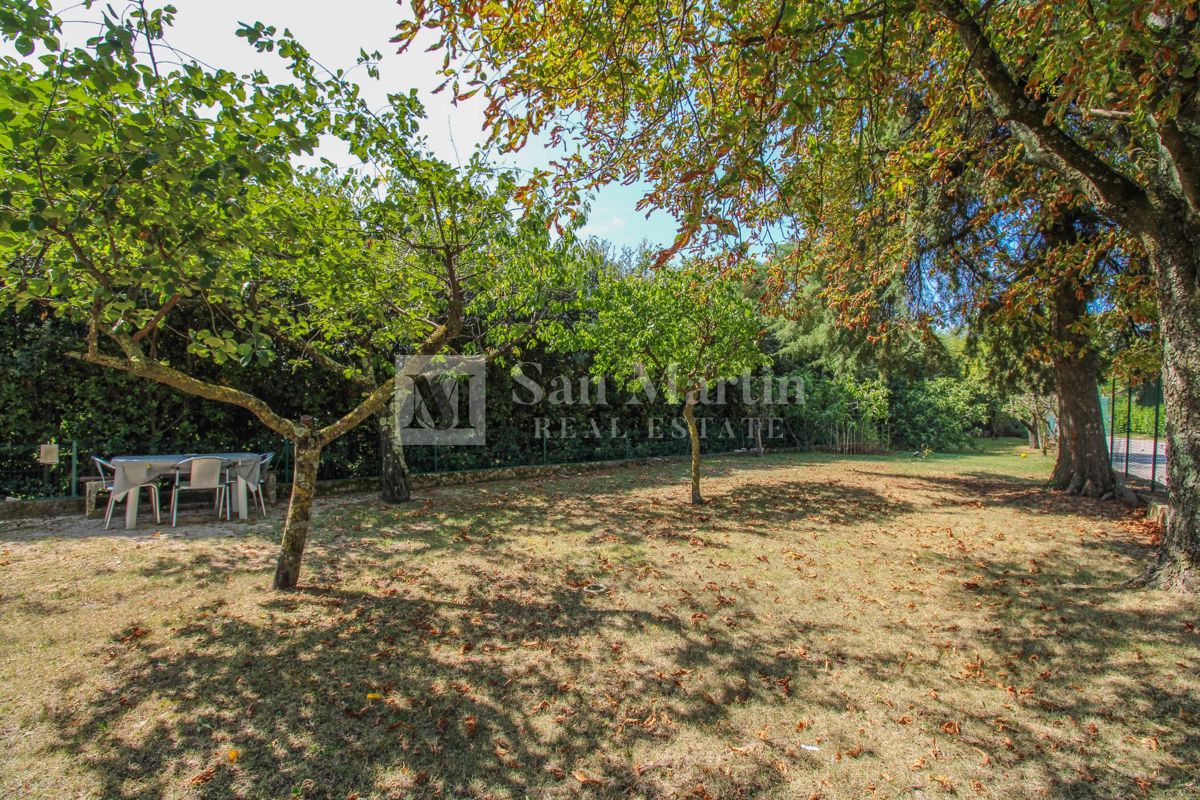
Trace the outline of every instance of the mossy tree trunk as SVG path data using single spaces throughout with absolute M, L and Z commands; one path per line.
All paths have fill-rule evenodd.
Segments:
M 321 446 L 315 436 L 305 436 L 294 442 L 294 468 L 290 499 L 281 542 L 281 547 L 273 583 L 275 590 L 290 589 L 297 587 L 311 516 L 311 511 L 315 495 Z
M 701 441 L 694 411 L 699 397 L 699 390 L 692 390 L 687 393 L 683 411 L 683 415 L 686 421 L 689 433 L 691 453 L 690 465 L 691 469 L 691 503 L 695 505 L 703 503 L 700 487 Z

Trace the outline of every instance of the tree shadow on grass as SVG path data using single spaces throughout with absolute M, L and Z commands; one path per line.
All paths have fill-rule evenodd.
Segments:
M 839 481 L 759 480 L 752 470 L 745 481 L 729 488 L 720 484 L 710 488 L 702 505 L 689 505 L 682 494 L 679 500 L 629 493 L 674 484 L 660 478 L 643 482 L 640 475 L 613 474 L 570 483 L 532 486 L 507 482 L 493 483 L 466 499 L 433 493 L 417 505 L 396 509 L 371 500 L 354 509 L 342 509 L 340 521 L 326 520 L 366 537 L 402 537 L 413 545 L 414 553 L 486 545 L 499 550 L 521 532 L 551 529 L 562 537 L 579 537 L 580 544 L 634 544 L 651 541 L 715 548 L 724 547 L 719 534 L 734 529 L 739 533 L 776 538 L 796 529 L 817 526 L 852 526 L 869 522 L 879 523 L 915 510 L 911 504 L 867 486 Z
M 548 581 L 543 570 L 501 580 L 484 570 L 471 575 L 467 590 L 443 585 L 422 570 L 399 570 L 375 592 L 308 590 L 266 600 L 263 620 L 249 620 L 215 604 L 174 631 L 168 643 L 151 646 L 137 627 L 113 633 L 106 670 L 111 689 L 53 715 L 61 749 L 94 775 L 104 797 L 153 798 L 184 782 L 201 797 L 303 797 L 390 796 L 657 795 L 657 785 L 640 777 L 626 758 L 628 748 L 643 738 L 671 740 L 677 719 L 720 720 L 739 701 L 783 702 L 778 686 L 753 676 L 786 676 L 792 664 L 772 656 L 772 645 L 749 648 L 730 628 L 688 625 L 676 617 L 620 608 L 610 599 Z M 720 677 L 712 693 L 684 693 L 672 678 L 607 645 L 645 631 L 662 640 L 681 670 L 703 664 Z M 779 775 L 768 770 L 755 779 L 768 789 Z
M 963 741 L 983 753 L 994 767 L 1018 776 L 1040 796 L 1055 798 L 1125 798 L 1156 795 L 1186 797 L 1200 795 L 1200 695 L 1196 678 L 1200 671 L 1200 640 L 1195 631 L 1195 605 L 1153 592 L 1115 591 L 1110 587 L 1079 584 L 1080 573 L 1071 561 L 1024 561 L 990 558 L 986 564 L 988 580 L 965 581 L 958 592 L 985 615 L 971 627 L 955 631 L 948 646 L 974 654 L 956 679 L 965 685 L 990 688 L 1004 701 L 983 712 L 978 705 L 956 705 L 948 691 L 932 701 L 946 719 L 961 720 Z M 1125 555 L 1130 547 L 1148 546 L 1118 538 L 1088 541 L 1083 546 Z
M 572 552 L 513 555 L 518 527 L 549 526 L 586 544 L 598 536 L 719 548 L 725 526 L 786 545 L 793 526 L 821 524 L 834 506 L 830 524 L 877 522 L 914 509 L 871 485 L 806 482 L 758 483 L 754 479 L 714 494 L 705 507 L 665 503 L 641 509 L 622 502 L 629 485 L 539 486 L 518 497 L 510 486 L 471 495 L 455 513 L 350 506 L 320 519 L 303 581 L 312 589 L 266 598 L 250 611 L 214 605 L 181 622 L 165 642 L 132 628 L 116 631 L 102 656 L 106 691 L 48 714 L 60 737 L 56 746 L 94 776 L 104 797 L 155 798 L 187 784 L 200 797 L 487 796 L 678 796 L 703 779 L 706 793 L 718 797 L 783 791 L 785 778 L 770 762 L 784 757 L 767 738 L 747 743 L 760 753 L 740 772 L 714 772 L 711 753 L 690 754 L 698 728 L 713 739 L 747 731 L 734 717 L 748 705 L 850 714 L 846 708 L 902 686 L 922 703 L 905 735 L 954 753 L 964 774 L 1046 788 L 1045 796 L 1122 798 L 1186 783 L 1197 761 L 1197 694 L 1164 675 L 1173 663 L 1184 676 L 1200 669 L 1186 610 L 1127 602 L 1128 595 L 1087 589 L 1073 563 L 987 556 L 919 552 L 933 567 L 986 569 L 986 580 L 958 578 L 945 591 L 943 612 L 962 611 L 962 619 L 933 631 L 884 615 L 868 619 L 901 641 L 880 647 L 862 621 L 777 619 L 770 627 L 721 599 L 724 586 L 670 608 L 639 602 L 631 572 L 588 571 Z M 980 482 L 902 475 L 939 503 Z M 648 744 L 678 760 L 639 775 L 630 752 Z M 989 503 L 1026 486 L 1008 481 L 958 500 Z M 1150 736 L 1176 760 L 1167 766 L 1145 760 Z M 435 575 L 407 552 L 426 553 L 454 564 Z M 802 752 L 792 763 L 828 772 L 830 746 L 817 761 Z M 857 671 L 860 685 L 839 685 L 830 679 L 829 668 Z M 185 562 L 155 564 L 175 581 L 188 573 Z M 193 565 L 214 579 L 237 561 Z M 1098 538 L 1087 547 L 1130 547 L 1129 541 Z M 365 586 L 341 587 L 344 574 L 365 576 Z M 877 485 L 889 477 L 864 472 Z
M 1095 499 L 1069 495 L 1049 488 L 1042 482 L 983 471 L 968 472 L 954 475 L 928 475 L 857 471 L 866 476 L 893 481 L 897 488 L 922 493 L 930 508 L 1005 506 L 1038 513 L 1065 516 L 1086 516 L 1109 519 L 1116 519 L 1128 515 L 1129 508 L 1116 501 Z

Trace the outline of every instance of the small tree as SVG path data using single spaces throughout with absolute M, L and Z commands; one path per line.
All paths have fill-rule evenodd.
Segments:
M 385 407 L 394 392 L 391 359 L 400 347 L 437 354 L 461 333 L 469 306 L 500 295 L 525 308 L 537 284 L 530 272 L 555 259 L 528 257 L 529 250 L 552 251 L 543 223 L 510 221 L 509 250 L 461 272 L 453 249 L 443 252 L 436 277 L 396 250 L 395 241 L 420 224 L 425 209 L 438 206 L 448 167 L 421 155 L 411 140 L 421 108 L 412 96 L 393 95 L 387 112 L 371 113 L 341 75 L 321 72 L 298 42 L 257 23 L 238 32 L 262 51 L 275 51 L 287 60 L 294 82 L 273 85 L 260 73 L 242 76 L 189 63 L 167 70 L 154 58 L 171 13 L 134 11 L 125 21 L 106 17 L 102 32 L 85 47 L 63 48 L 58 39 L 59 22 L 40 1 L 17 12 L 0 6 L 0 29 L 23 54 L 46 50 L 35 62 L 0 58 L 0 305 L 37 305 L 86 329 L 75 357 L 205 398 L 245 408 L 295 448 L 293 484 L 274 583 L 281 590 L 297 585 L 322 449 Z M 308 414 L 289 419 L 251 392 L 220 380 L 202 380 L 188 365 L 193 358 L 216 363 L 269 363 L 282 357 L 305 359 L 351 380 L 358 389 L 344 415 L 327 423 Z M 321 138 L 333 136 L 373 168 L 355 172 L 300 167 L 298 156 L 313 153 Z M 182 342 L 190 361 L 172 361 L 158 344 L 170 336 Z
M 703 503 L 700 487 L 701 439 L 694 412 L 703 391 L 721 381 L 737 377 L 767 362 L 757 343 L 762 332 L 755 305 L 746 296 L 741 283 L 718 275 L 714 270 L 696 261 L 679 268 L 670 266 L 624 274 L 614 269 L 603 269 L 594 288 L 584 298 L 589 320 L 579 327 L 573 341 L 581 349 L 594 352 L 593 371 L 635 385 L 645 379 L 663 379 L 668 399 L 682 403 L 691 445 L 691 503 Z

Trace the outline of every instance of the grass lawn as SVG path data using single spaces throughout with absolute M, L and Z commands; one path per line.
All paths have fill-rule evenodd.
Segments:
M 716 458 L 705 464 L 707 506 L 687 506 L 684 462 L 555 477 L 430 490 L 399 509 L 359 495 L 321 504 L 297 593 L 269 592 L 279 522 L 106 533 L 96 519 L 0 524 L 0 796 L 49 798 L 691 797 L 695 798 L 1200 797 L 1200 622 L 1195 599 L 1115 588 L 1150 559 L 1156 528 L 1118 505 L 1059 496 L 1040 489 L 1050 463 L 1013 445 L 990 445 L 980 454 L 929 458 L 796 455 Z

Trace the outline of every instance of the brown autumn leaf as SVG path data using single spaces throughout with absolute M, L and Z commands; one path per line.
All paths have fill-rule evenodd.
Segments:
M 216 766 L 211 766 L 191 778 L 190 783 L 192 785 L 198 786 L 206 783 L 214 777 L 216 770 Z
M 588 775 L 582 770 L 577 770 L 572 771 L 572 776 L 582 785 L 602 785 L 603 781 Z
M 635 764 L 634 771 L 638 777 L 653 769 L 671 766 L 672 762 L 668 760 L 661 760 L 646 764 Z
M 961 731 L 959 723 L 956 721 L 948 721 L 941 726 L 942 733 L 949 735 L 959 735 Z
M 943 789 L 949 792 L 953 792 L 953 785 L 951 781 L 947 776 L 938 774 L 929 774 L 928 779 L 939 784 Z
M 124 635 L 118 637 L 120 642 L 127 643 L 143 637 L 149 634 L 150 630 L 141 626 L 135 625 Z

